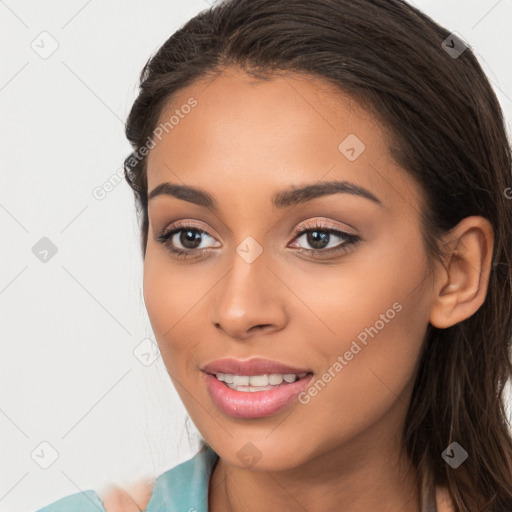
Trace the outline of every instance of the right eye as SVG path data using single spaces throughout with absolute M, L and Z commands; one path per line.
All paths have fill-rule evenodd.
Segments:
M 157 241 L 165 246 L 169 252 L 179 258 L 185 258 L 193 253 L 201 254 L 209 249 L 200 246 L 205 236 L 212 240 L 216 240 L 214 238 L 207 234 L 207 232 L 192 225 L 187 225 L 183 224 L 179 225 L 175 224 L 161 233 L 157 237 Z

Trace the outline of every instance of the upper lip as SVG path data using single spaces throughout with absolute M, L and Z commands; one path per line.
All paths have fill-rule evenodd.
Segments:
M 251 376 L 267 374 L 291 374 L 312 373 L 310 369 L 302 367 L 293 367 L 289 365 L 275 361 L 263 358 L 254 358 L 246 360 L 241 360 L 230 358 L 224 358 L 209 363 L 203 366 L 201 370 L 207 373 L 213 374 L 220 373 Z

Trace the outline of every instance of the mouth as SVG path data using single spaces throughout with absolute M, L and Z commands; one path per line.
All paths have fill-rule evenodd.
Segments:
M 216 372 L 204 372 L 215 378 L 227 388 L 240 392 L 258 392 L 270 390 L 283 386 L 289 385 L 312 376 L 312 372 L 290 373 L 280 374 L 280 373 L 253 375 L 245 375 Z
M 302 372 L 298 374 L 272 374 L 246 375 L 204 372 L 208 392 L 217 409 L 226 415 L 234 418 L 251 419 L 265 418 L 276 414 L 299 403 L 299 397 L 308 387 L 313 377 L 313 372 Z

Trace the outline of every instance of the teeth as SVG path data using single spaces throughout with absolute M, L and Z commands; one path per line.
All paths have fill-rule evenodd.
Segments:
M 238 391 L 247 392 L 256 392 L 261 391 L 268 390 L 273 388 L 273 386 L 258 387 L 251 387 L 239 386 L 235 389 Z
M 263 375 L 255 376 L 250 376 L 249 383 L 252 386 L 268 386 L 269 382 L 269 378 L 267 374 Z
M 275 386 L 281 385 L 283 381 L 287 383 L 292 383 L 299 379 L 304 377 L 307 373 L 295 374 L 267 374 L 250 376 L 221 373 L 216 374 L 217 379 L 225 383 L 232 389 L 240 391 L 261 391 L 271 389 Z
M 277 374 L 270 374 L 269 377 L 269 383 L 272 385 L 278 385 L 282 383 L 283 379 L 283 375 Z
M 237 375 L 233 375 L 233 384 L 239 386 L 237 385 L 241 385 L 248 386 L 250 382 L 250 377 L 248 376 Z

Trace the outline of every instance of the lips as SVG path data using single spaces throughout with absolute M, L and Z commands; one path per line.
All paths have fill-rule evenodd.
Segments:
M 200 369 L 204 372 L 210 374 L 224 373 L 238 375 L 253 376 L 267 374 L 293 374 L 312 373 L 311 369 L 304 367 L 297 367 L 264 358 L 254 358 L 246 360 L 241 360 L 230 358 L 224 358 L 207 364 Z
M 206 387 L 211 399 L 218 409 L 225 414 L 234 418 L 251 419 L 258 419 L 268 417 L 276 414 L 298 403 L 297 397 L 307 388 L 313 378 L 312 374 L 306 376 L 293 383 L 283 383 L 272 388 L 274 389 L 251 392 L 234 390 L 228 387 L 214 376 L 207 373 L 204 374 Z

